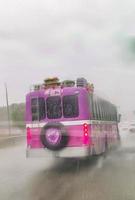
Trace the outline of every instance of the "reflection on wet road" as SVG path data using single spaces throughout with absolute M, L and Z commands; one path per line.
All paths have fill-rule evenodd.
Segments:
M 122 143 L 120 148 L 114 151 L 108 153 L 106 157 L 100 156 L 95 157 L 85 160 L 80 161 L 74 160 L 64 160 L 60 159 L 56 160 L 51 160 L 43 158 L 35 159 L 25 159 L 25 146 L 23 142 L 20 146 L 11 147 L 0 150 L 0 199 L 5 200 L 13 199 L 16 200 L 54 200 L 71 200 L 76 199 L 89 200 L 98 200 L 96 199 L 105 200 L 135 200 L 135 134 L 123 133 Z

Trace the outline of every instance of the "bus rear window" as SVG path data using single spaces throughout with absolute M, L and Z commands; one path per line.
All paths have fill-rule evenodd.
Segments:
M 78 117 L 79 113 L 78 98 L 78 96 L 76 95 L 67 95 L 69 96 L 64 96 L 63 99 L 63 114 L 65 118 L 69 118 Z
M 32 117 L 32 121 L 36 121 L 39 120 L 39 121 L 44 119 L 46 117 L 45 106 L 45 102 L 44 98 L 40 97 L 38 98 L 32 98 L 31 101 L 31 107 Z
M 48 97 L 46 101 L 47 109 L 47 117 L 50 119 L 54 119 L 61 118 L 62 116 L 61 100 L 61 97 L 58 96 L 54 96 L 52 97 Z

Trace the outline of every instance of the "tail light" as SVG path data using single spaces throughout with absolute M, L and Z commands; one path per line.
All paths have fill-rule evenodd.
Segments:
M 89 125 L 85 123 L 84 125 L 83 123 L 83 128 L 84 140 L 84 144 L 87 144 L 88 142 L 89 136 L 88 132 L 89 134 L 88 126 Z
M 31 131 L 29 127 L 27 129 L 27 144 L 29 145 L 30 144 L 31 136 Z

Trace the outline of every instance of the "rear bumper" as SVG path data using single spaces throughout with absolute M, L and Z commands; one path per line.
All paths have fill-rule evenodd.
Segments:
M 74 158 L 85 157 L 90 155 L 90 151 L 89 147 L 66 147 L 62 150 L 58 151 L 53 151 L 46 149 L 43 148 L 39 149 L 35 149 L 27 148 L 26 153 L 26 157 L 53 157 L 57 157 L 70 158 Z

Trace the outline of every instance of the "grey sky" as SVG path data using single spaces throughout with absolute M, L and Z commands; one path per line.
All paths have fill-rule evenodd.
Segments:
M 0 105 L 5 105 L 4 86 L 5 81 L 8 86 L 10 103 L 24 101 L 26 92 L 28 91 L 30 84 L 42 81 L 46 77 L 55 75 L 61 78 L 75 78 L 79 76 L 84 76 L 94 83 L 96 90 L 105 95 L 111 100 L 123 108 L 130 109 L 135 108 L 135 74 L 134 59 L 127 47 L 126 43 L 130 37 L 134 37 L 135 33 L 134 18 L 135 20 L 135 5 L 134 0 L 122 1 L 124 0 L 96 0 L 92 1 L 88 0 L 40 0 L 1 0 L 0 3 L 0 85 Z

